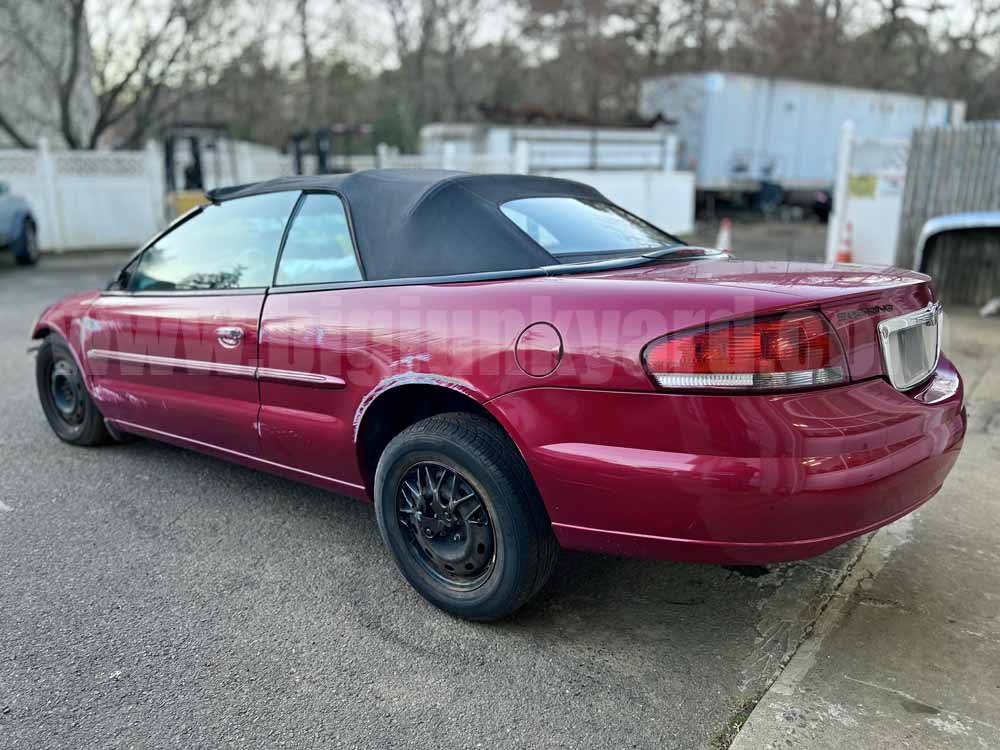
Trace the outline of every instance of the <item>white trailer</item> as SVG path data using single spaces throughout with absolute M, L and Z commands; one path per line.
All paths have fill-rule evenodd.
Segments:
M 856 138 L 909 138 L 913 128 L 962 123 L 966 107 L 962 101 L 930 98 L 898 93 L 737 74 L 710 72 L 670 75 L 643 79 L 640 88 L 640 115 L 650 119 L 658 114 L 675 121 L 678 140 L 677 168 L 696 172 L 696 187 L 703 192 L 757 192 L 762 182 L 777 183 L 787 190 L 821 190 L 833 187 L 841 129 L 845 121 L 853 121 Z

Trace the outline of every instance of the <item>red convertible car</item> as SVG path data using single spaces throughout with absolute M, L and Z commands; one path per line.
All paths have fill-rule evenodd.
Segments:
M 940 311 L 925 275 L 893 268 L 739 261 L 716 251 L 691 247 L 617 207 L 590 186 L 535 176 L 484 176 L 432 171 L 370 171 L 350 175 L 289 178 L 211 192 L 211 203 L 184 216 L 137 252 L 107 289 L 70 296 L 47 309 L 37 322 L 37 384 L 45 416 L 60 439 L 87 446 L 132 435 L 158 439 L 374 502 L 382 537 L 404 576 L 429 602 L 468 619 L 493 620 L 513 612 L 539 590 L 553 570 L 559 548 L 716 563 L 763 564 L 813 556 L 910 513 L 938 491 L 959 454 L 966 426 L 962 379 L 940 350 Z

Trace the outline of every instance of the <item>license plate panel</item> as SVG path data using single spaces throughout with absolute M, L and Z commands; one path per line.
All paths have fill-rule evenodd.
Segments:
M 940 354 L 941 318 L 940 304 L 932 303 L 925 308 L 879 322 L 878 327 L 885 372 L 893 387 L 901 391 L 907 390 L 925 381 L 936 368 Z

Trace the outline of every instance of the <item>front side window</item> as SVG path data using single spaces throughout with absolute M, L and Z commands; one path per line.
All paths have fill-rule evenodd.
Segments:
M 344 204 L 338 196 L 331 194 L 315 193 L 306 195 L 290 227 L 281 256 L 275 281 L 276 285 L 293 285 L 357 281 L 362 279 L 355 253 Z
M 221 290 L 266 287 L 270 285 L 280 242 L 288 218 L 299 196 L 299 192 L 280 192 L 241 198 L 206 207 L 198 214 L 180 224 L 143 253 L 130 284 L 131 291 L 166 291 Z
M 677 245 L 677 241 L 662 231 L 640 220 L 614 205 L 605 202 L 567 197 L 539 197 L 512 200 L 501 205 L 501 212 L 543 248 L 554 256 L 564 256 L 586 254 L 612 254 L 637 255 L 655 249 Z

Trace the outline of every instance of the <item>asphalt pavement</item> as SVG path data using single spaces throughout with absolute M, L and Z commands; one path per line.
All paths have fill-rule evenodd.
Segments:
M 37 403 L 28 334 L 33 319 L 47 303 L 69 292 L 103 285 L 115 270 L 119 255 L 45 259 L 38 269 L 0 268 L 0 748 L 128 747 L 575 748 L 724 748 L 823 611 L 863 549 L 858 540 L 811 561 L 750 570 L 564 553 L 552 582 L 511 621 L 473 626 L 430 607 L 404 583 L 383 549 L 370 505 L 151 441 L 94 449 L 65 446 L 50 432 Z

